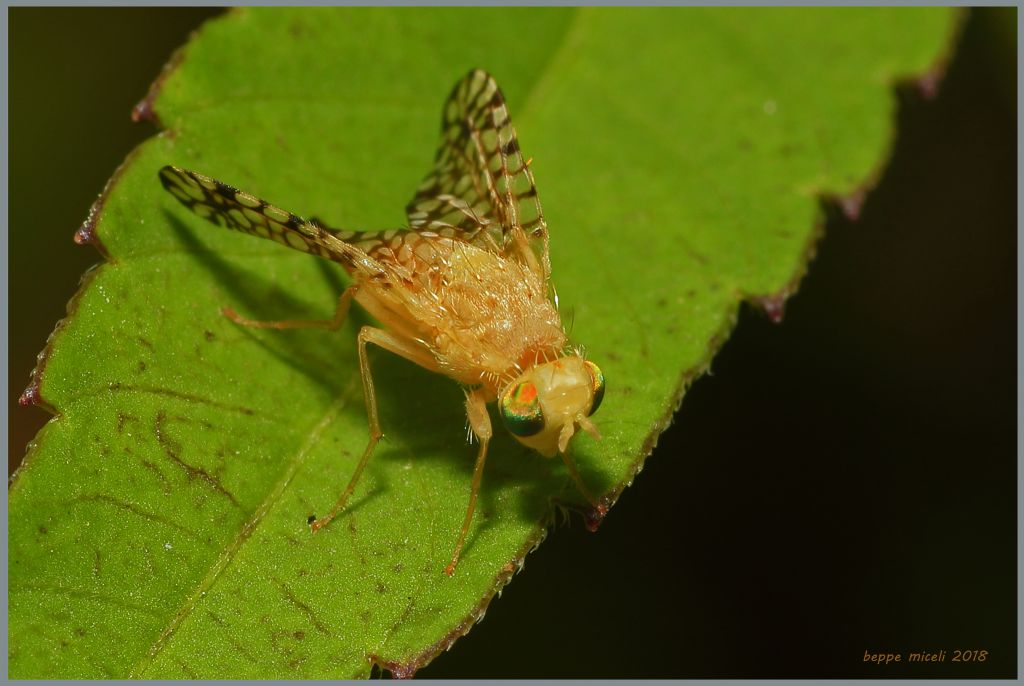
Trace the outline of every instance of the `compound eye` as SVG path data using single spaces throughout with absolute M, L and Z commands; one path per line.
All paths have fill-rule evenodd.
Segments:
M 590 410 L 588 416 L 596 412 L 602 402 L 605 390 L 605 377 L 597 365 L 590 361 L 585 361 L 584 364 L 591 378 L 591 386 L 593 398 Z
M 503 396 L 499 404 L 501 417 L 506 427 L 512 434 L 523 437 L 534 436 L 544 428 L 544 420 L 536 386 L 530 382 L 523 382 L 511 388 Z

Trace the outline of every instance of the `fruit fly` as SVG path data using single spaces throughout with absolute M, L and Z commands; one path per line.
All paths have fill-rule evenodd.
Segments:
M 516 440 L 546 457 L 560 455 L 578 489 L 602 516 L 607 508 L 589 493 L 566 449 L 579 428 L 599 438 L 599 432 L 589 418 L 602 402 L 606 382 L 600 369 L 569 343 L 553 296 L 548 253 L 548 232 L 528 160 L 523 156 L 503 97 L 493 77 L 476 69 L 457 82 L 443 109 L 441 142 L 433 167 L 407 206 L 408 229 L 360 232 L 330 228 L 316 219 L 306 220 L 207 176 L 169 165 L 159 171 L 163 187 L 193 212 L 217 225 L 270 240 L 342 264 L 353 282 L 340 296 L 333 319 L 321 321 L 253 321 L 225 307 L 222 314 L 243 327 L 282 329 L 316 327 L 334 330 L 341 326 L 353 299 L 382 325 L 362 327 L 358 334 L 358 355 L 369 425 L 369 441 L 349 482 L 330 512 L 320 519 L 310 518 L 311 531 L 317 532 L 343 511 L 382 435 L 366 345 L 371 343 L 425 368 L 452 378 L 465 388 L 468 426 L 479 442 L 469 501 L 454 552 L 444 572 L 453 575 L 471 523 L 493 430 L 486 404 L 497 400 L 501 420 Z

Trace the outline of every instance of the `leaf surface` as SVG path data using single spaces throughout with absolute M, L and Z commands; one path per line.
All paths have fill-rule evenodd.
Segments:
M 951 9 L 364 9 L 240 10 L 207 24 L 172 63 L 140 110 L 166 129 L 139 148 L 119 170 L 79 236 L 98 245 L 109 261 L 91 274 L 47 348 L 29 396 L 58 415 L 39 435 L 9 491 L 9 672 L 14 678 L 69 677 L 363 677 L 375 662 L 399 674 L 412 673 L 467 630 L 542 537 L 555 499 L 580 503 L 560 462 L 541 459 L 498 430 L 466 550 L 454 579 L 443 575 L 466 506 L 475 449 L 466 445 L 461 391 L 455 384 L 377 350 L 371 357 L 385 435 L 345 515 L 314 537 L 305 520 L 331 507 L 368 440 L 354 335 L 367 316 L 355 312 L 340 332 L 243 330 L 218 314 L 224 305 L 257 319 L 328 318 L 346 281 L 338 268 L 276 245 L 216 229 L 183 210 L 158 184 L 156 170 L 169 163 L 207 173 L 302 215 L 317 215 L 333 226 L 374 229 L 404 225 L 403 207 L 431 164 L 442 103 L 453 83 L 474 66 L 488 69 L 501 85 L 533 169 L 551 231 L 553 277 L 572 336 L 605 371 L 609 389 L 596 419 L 604 439 L 576 438 L 572 452 L 592 490 L 615 496 L 633 479 L 691 381 L 726 337 L 742 300 L 759 301 L 778 311 L 806 268 L 818 232 L 821 196 L 851 196 L 879 169 L 893 136 L 894 81 L 935 68 L 956 22 Z

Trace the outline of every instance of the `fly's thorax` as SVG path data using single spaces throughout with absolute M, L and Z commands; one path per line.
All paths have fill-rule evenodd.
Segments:
M 595 364 L 576 355 L 568 355 L 559 359 L 532 367 L 503 389 L 499 396 L 499 409 L 504 425 L 520 442 L 548 458 L 566 450 L 570 439 L 579 427 L 598 437 L 597 429 L 588 419 L 598 408 L 604 395 L 604 375 Z
M 499 255 L 471 244 L 440 236 L 424 238 L 414 249 L 416 273 L 410 285 L 399 284 L 379 298 L 393 301 L 388 306 L 395 310 L 399 298 L 404 317 L 416 326 L 417 336 L 425 342 L 447 375 L 463 383 L 493 385 L 498 393 L 497 379 L 508 378 L 508 370 L 552 359 L 564 348 L 566 340 L 558 310 L 548 298 L 543 281 L 519 261 Z

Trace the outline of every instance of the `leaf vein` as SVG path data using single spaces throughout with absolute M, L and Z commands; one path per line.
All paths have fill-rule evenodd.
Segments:
M 316 445 L 324 432 L 337 417 L 348 402 L 356 386 L 353 379 L 341 393 L 322 418 L 312 429 L 307 440 L 289 462 L 282 476 L 263 500 L 211 568 L 208 573 L 174 616 L 146 654 L 131 670 L 129 678 L 140 678 L 164 648 L 182 622 L 191 614 L 207 591 L 213 586 L 240 549 L 273 506 L 277 503 Z

